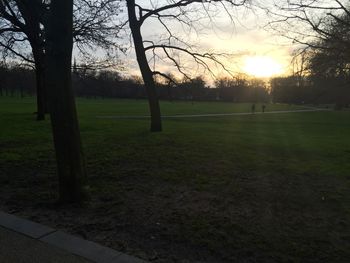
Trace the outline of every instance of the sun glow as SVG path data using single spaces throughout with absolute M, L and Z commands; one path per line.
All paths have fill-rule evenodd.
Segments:
M 273 58 L 265 56 L 255 56 L 253 57 L 247 57 L 244 62 L 244 66 L 243 68 L 244 72 L 250 75 L 252 75 L 256 77 L 271 77 L 273 76 L 282 74 L 284 71 L 283 66 L 275 60 Z

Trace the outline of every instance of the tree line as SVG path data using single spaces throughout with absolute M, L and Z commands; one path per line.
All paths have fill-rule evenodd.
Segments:
M 290 76 L 273 78 L 268 82 L 261 80 L 252 78 L 248 78 L 243 75 L 234 78 L 230 77 L 225 77 L 215 80 L 212 86 L 208 86 L 204 79 L 200 76 L 190 80 L 185 79 L 179 80 L 175 84 L 171 82 L 156 81 L 156 90 L 158 98 L 162 100 L 214 101 L 237 102 L 267 102 L 297 104 L 338 104 L 337 108 L 349 106 L 350 90 L 346 84 L 350 82 L 349 78 L 345 76 L 339 77 L 319 75 L 313 74 L 314 75 L 300 76 L 295 74 Z M 79 97 L 94 98 L 147 99 L 147 93 L 141 78 L 134 76 L 124 76 L 120 72 L 108 70 L 89 69 L 83 65 L 73 65 L 72 74 L 72 85 L 75 95 Z M 35 72 L 32 68 L 15 65 L 10 66 L 0 65 L 0 96 L 19 96 L 23 97 L 36 95 L 35 78 Z
M 212 87 L 208 85 L 203 78 L 199 76 L 191 80 L 187 79 L 178 80 L 176 83 L 160 81 L 156 81 L 156 87 L 157 97 L 162 100 L 216 101 L 235 102 L 267 102 L 270 100 L 268 87 L 266 82 L 256 79 L 250 79 L 242 77 L 228 78 L 220 78 L 215 81 Z M 147 99 L 147 94 L 145 86 L 140 78 L 136 76 L 124 76 L 119 72 L 108 70 L 104 70 L 88 69 L 82 65 L 73 66 L 72 73 L 72 85 L 75 95 L 79 97 L 92 98 L 114 98 L 137 99 Z M 36 96 L 35 79 L 35 70 L 17 65 L 9 67 L 2 65 L 0 68 L 0 76 L 2 80 L 0 84 L 0 96 Z
M 329 77 L 322 75 L 319 76 L 313 75 L 303 76 L 301 79 L 300 76 L 293 76 L 274 78 L 271 81 L 271 100 L 275 102 L 293 104 L 311 104 L 315 105 L 324 104 L 334 104 L 336 109 L 341 109 L 345 107 L 349 107 L 350 99 L 349 78 L 337 77 Z

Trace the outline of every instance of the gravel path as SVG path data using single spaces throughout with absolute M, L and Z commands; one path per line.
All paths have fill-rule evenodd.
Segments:
M 292 113 L 309 112 L 326 111 L 330 111 L 329 109 L 313 108 L 309 108 L 311 109 L 299 110 L 275 111 L 261 112 L 259 112 L 251 113 L 253 112 L 232 113 L 228 113 L 206 114 L 200 114 L 178 115 L 162 115 L 162 118 L 186 118 L 207 117 L 211 117 L 232 116 L 252 115 L 265 114 L 273 114 Z M 96 118 L 103 119 L 146 119 L 151 117 L 148 115 L 122 116 L 121 114 L 120 116 L 116 115 L 117 116 L 96 116 Z

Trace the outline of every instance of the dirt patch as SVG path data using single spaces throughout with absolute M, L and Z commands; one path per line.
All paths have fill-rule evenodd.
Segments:
M 0 205 L 3 210 L 68 232 L 142 258 L 154 262 L 293 262 L 301 259 L 305 262 L 343 262 L 349 255 L 349 223 L 337 198 L 330 195 L 329 188 L 319 182 L 310 187 L 313 178 L 304 176 L 289 180 L 281 180 L 272 175 L 260 175 L 252 173 L 235 174 L 223 179 L 222 183 L 208 181 L 203 185 L 201 180 L 193 179 L 183 182 L 176 182 L 150 176 L 144 171 L 129 173 L 119 176 L 108 175 L 103 178 L 96 176 L 91 179 L 92 191 L 92 200 L 84 207 L 69 206 L 59 207 L 47 200 L 54 200 L 56 191 L 55 177 L 52 171 L 50 176 L 22 171 L 22 173 L 1 175 L 2 188 Z

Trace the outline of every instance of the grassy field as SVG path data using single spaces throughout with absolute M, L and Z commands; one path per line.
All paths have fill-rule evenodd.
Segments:
M 35 104 L 32 98 L 0 98 L 0 208 L 70 232 L 155 262 L 350 262 L 350 111 L 311 112 L 202 118 L 164 119 L 164 133 L 150 133 L 148 119 L 99 119 L 95 116 L 148 115 L 146 101 L 126 100 L 78 100 L 78 110 L 92 196 L 91 202 L 85 207 L 56 207 L 53 202 L 57 196 L 54 155 L 49 121 L 41 122 L 34 121 Z M 189 114 L 249 112 L 251 104 L 216 103 L 162 102 L 161 107 L 164 114 Z M 293 110 L 301 107 L 290 105 L 267 105 L 267 110 Z M 262 108 L 257 104 L 257 112 Z

